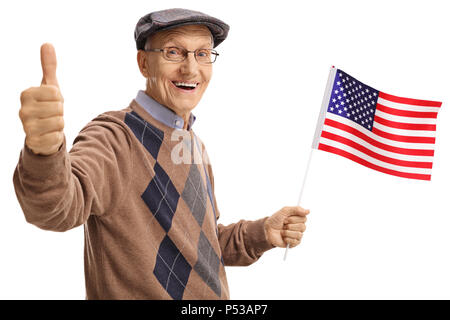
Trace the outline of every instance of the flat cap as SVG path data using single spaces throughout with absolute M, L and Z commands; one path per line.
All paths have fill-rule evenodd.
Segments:
M 177 8 L 173 8 L 150 13 L 140 18 L 136 26 L 134 34 L 137 48 L 139 50 L 144 50 L 146 39 L 151 35 L 159 31 L 165 30 L 185 25 L 199 24 L 207 26 L 212 34 L 214 42 L 214 47 L 216 47 L 227 38 L 229 26 L 221 20 L 200 12 L 186 9 Z

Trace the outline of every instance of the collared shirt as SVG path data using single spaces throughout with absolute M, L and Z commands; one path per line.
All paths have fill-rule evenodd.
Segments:
M 152 117 L 168 126 L 172 128 L 183 129 L 184 125 L 184 121 L 182 117 L 178 116 L 177 114 L 167 107 L 162 105 L 152 98 L 146 94 L 144 90 L 139 90 L 137 95 L 135 99 L 137 103 L 143 107 Z M 190 130 L 196 118 L 191 112 L 188 125 L 186 130 Z

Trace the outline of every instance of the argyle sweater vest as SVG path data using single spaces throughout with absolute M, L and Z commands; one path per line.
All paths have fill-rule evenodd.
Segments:
M 254 221 L 242 221 L 226 226 L 218 224 L 219 212 L 214 193 L 214 181 L 211 167 L 204 145 L 192 130 L 173 129 L 156 120 L 134 100 L 127 109 L 105 112 L 86 125 L 75 139 L 70 153 L 66 151 L 66 140 L 57 153 L 49 156 L 36 155 L 24 144 L 13 178 L 17 197 L 28 222 L 47 230 L 64 231 L 83 224 L 85 232 L 85 274 L 87 299 L 229 299 L 229 292 L 224 265 L 248 265 L 256 261 L 264 252 L 272 247 L 265 237 L 263 225 L 266 218 Z

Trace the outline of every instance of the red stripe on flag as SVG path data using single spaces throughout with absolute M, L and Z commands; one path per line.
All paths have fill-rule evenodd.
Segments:
M 337 128 L 352 134 L 377 147 L 384 150 L 396 153 L 408 155 L 425 156 L 434 156 L 434 150 L 411 149 L 395 147 L 380 142 L 371 138 L 359 131 L 352 127 L 342 123 L 326 118 L 324 124 Z
M 400 129 L 413 130 L 415 130 L 436 131 L 436 125 L 426 124 L 422 124 L 404 123 L 387 120 L 378 116 L 375 115 L 374 120 L 374 121 L 384 125 L 387 126 Z
M 379 93 L 379 97 L 393 102 L 420 106 L 437 107 L 441 107 L 442 103 L 443 102 L 434 101 L 422 100 L 407 98 L 400 97 L 384 93 L 380 91 Z
M 382 105 L 378 103 L 376 107 L 376 109 L 392 115 L 408 117 L 421 118 L 435 118 L 436 120 L 438 113 L 436 112 L 429 112 L 409 111 L 396 109 Z
M 434 144 L 435 142 L 435 138 L 433 137 L 423 137 L 409 136 L 405 136 L 388 133 L 378 129 L 379 128 L 372 128 L 372 133 L 373 133 L 384 138 L 401 142 L 414 143 Z
M 325 138 L 339 142 L 351 147 L 367 155 L 384 162 L 392 164 L 406 167 L 425 168 L 432 169 L 432 162 L 421 162 L 401 160 L 385 156 L 377 153 L 349 139 L 326 131 L 323 131 L 321 136 Z
M 320 143 L 319 144 L 318 149 L 339 155 L 358 163 L 369 168 L 388 174 L 405 178 L 423 180 L 431 180 L 431 175 L 421 174 L 407 173 L 393 170 L 378 166 L 371 163 L 352 154 L 340 149 Z

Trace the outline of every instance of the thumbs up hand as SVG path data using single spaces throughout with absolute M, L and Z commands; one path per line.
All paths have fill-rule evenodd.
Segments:
M 56 77 L 56 68 L 57 64 L 55 50 L 51 44 L 46 43 L 41 46 L 41 62 L 43 74 L 42 82 L 40 87 L 32 87 L 22 92 L 20 97 L 21 103 L 21 107 L 19 114 L 26 136 L 25 143 L 35 154 L 48 155 L 56 153 L 62 144 L 64 139 L 63 100 Z

